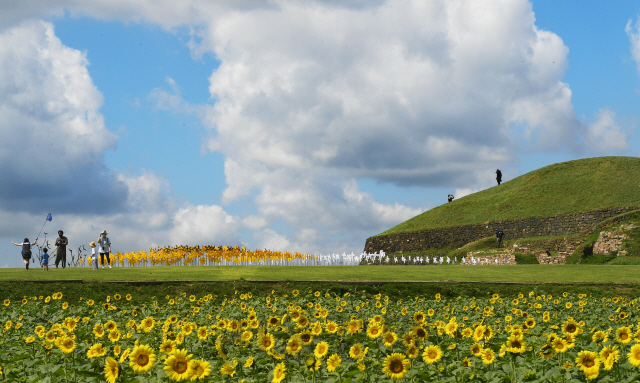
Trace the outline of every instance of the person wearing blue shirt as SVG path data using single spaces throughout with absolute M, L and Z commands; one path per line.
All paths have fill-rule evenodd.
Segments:
M 43 270 L 44 271 L 48 271 L 48 264 L 49 258 L 48 249 L 45 247 L 43 250 L 43 254 L 41 255 L 41 259 Z

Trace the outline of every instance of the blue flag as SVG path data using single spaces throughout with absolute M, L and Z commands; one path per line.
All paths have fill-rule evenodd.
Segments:
M 41 233 L 43 228 L 47 221 L 52 221 L 52 217 L 51 213 L 49 213 L 46 218 L 44 223 L 39 233 L 38 234 L 37 238 L 39 238 L 39 236 Z

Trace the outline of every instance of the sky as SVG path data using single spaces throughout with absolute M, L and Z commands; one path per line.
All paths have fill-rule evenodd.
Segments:
M 43 226 L 49 240 L 63 229 L 75 253 L 107 229 L 115 252 L 136 251 L 159 246 L 188 245 L 222 245 L 321 254 L 362 251 L 366 239 L 442 203 L 451 192 L 457 198 L 495 186 L 495 169 L 502 169 L 503 182 L 549 164 L 603 155 L 639 156 L 640 140 L 636 132 L 640 94 L 640 2 L 620 0 L 615 7 L 603 7 L 600 1 L 450 0 L 303 1 L 105 0 L 11 0 L 0 3 L 0 201 L 0 267 L 21 267 L 20 249 L 10 243 L 35 238 L 50 212 L 54 218 Z

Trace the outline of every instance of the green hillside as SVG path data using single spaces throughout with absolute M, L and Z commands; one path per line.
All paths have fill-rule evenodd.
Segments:
M 613 207 L 640 206 L 640 158 L 632 157 L 597 157 L 554 164 L 528 173 L 514 179 L 434 208 L 408 220 L 378 235 L 417 231 L 435 228 L 481 223 L 491 221 L 550 216 L 558 214 L 567 214 Z

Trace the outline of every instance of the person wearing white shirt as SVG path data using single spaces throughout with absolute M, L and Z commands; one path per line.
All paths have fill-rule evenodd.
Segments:
M 110 260 L 111 244 L 110 240 L 107 236 L 108 232 L 104 229 L 100 234 L 97 243 L 98 247 L 98 251 L 100 255 L 100 260 L 103 269 L 104 267 L 104 259 L 106 255 L 107 263 L 108 267 L 111 268 Z

